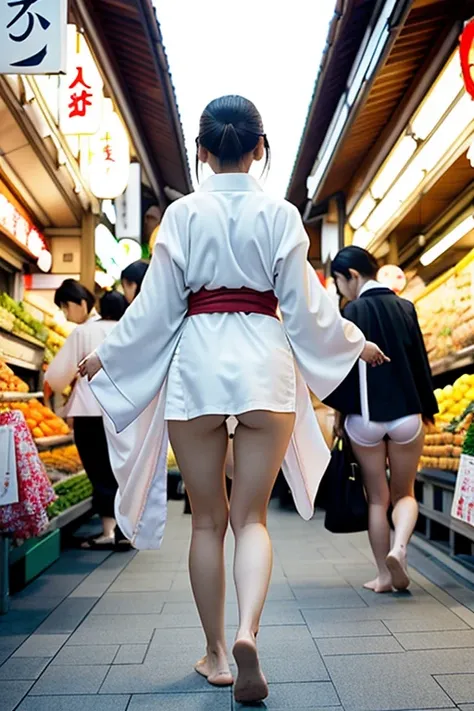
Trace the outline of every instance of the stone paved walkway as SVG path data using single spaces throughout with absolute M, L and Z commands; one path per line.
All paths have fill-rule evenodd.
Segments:
M 474 591 L 417 552 L 412 550 L 413 584 L 410 594 L 378 596 L 360 588 L 373 571 L 365 535 L 335 537 L 325 532 L 319 517 L 307 525 L 294 514 L 273 510 L 270 521 L 275 548 L 275 569 L 260 636 L 260 648 L 264 670 L 270 683 L 269 710 L 356 711 L 460 709 L 474 711 Z M 235 708 L 230 689 L 215 691 L 191 670 L 204 647 L 186 571 L 186 561 L 190 522 L 182 513 L 182 504 L 172 504 L 166 538 L 162 551 L 110 555 L 72 551 L 64 554 L 55 566 L 12 600 L 12 611 L 0 621 L 0 711 L 230 711 Z M 235 596 L 229 583 L 227 618 L 230 641 L 237 622 Z M 232 543 L 229 536 L 229 564 Z

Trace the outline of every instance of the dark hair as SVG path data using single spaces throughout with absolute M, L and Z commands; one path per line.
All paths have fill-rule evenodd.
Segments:
M 378 262 L 372 254 L 366 250 L 356 246 L 348 246 L 339 251 L 331 263 L 331 274 L 334 279 L 336 274 L 341 274 L 348 279 L 351 279 L 350 269 L 356 270 L 362 276 L 370 278 L 375 278 L 379 268 Z
M 238 95 L 227 95 L 214 100 L 208 104 L 201 115 L 198 138 L 196 140 L 197 146 L 201 145 L 217 157 L 222 166 L 238 164 L 243 157 L 255 149 L 260 138 L 263 137 L 266 155 L 264 172 L 270 167 L 270 146 L 263 127 L 263 123 L 260 113 L 252 102 Z M 196 153 L 196 174 L 199 166 L 198 152 Z
M 114 290 L 104 294 L 100 300 L 100 313 L 103 320 L 119 321 L 126 311 L 128 304 L 123 294 Z
M 95 296 L 85 287 L 77 281 L 73 279 L 66 279 L 56 291 L 55 293 L 54 300 L 55 305 L 60 308 L 62 306 L 70 302 L 80 305 L 84 299 L 85 303 L 86 301 L 88 314 L 91 312 L 95 304 Z
M 129 282 L 137 285 L 136 296 L 140 292 L 141 286 L 145 275 L 149 266 L 149 263 L 143 260 L 139 260 L 129 265 L 122 271 L 121 276 L 121 281 L 125 280 Z

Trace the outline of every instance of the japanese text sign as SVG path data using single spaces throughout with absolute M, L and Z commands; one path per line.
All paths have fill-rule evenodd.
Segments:
M 15 207 L 7 198 L 7 197 L 0 192 L 0 228 L 12 239 L 23 247 L 32 256 L 39 260 L 44 260 L 45 254 L 50 255 L 49 250 L 45 238 L 38 231 Z
M 113 109 L 113 105 L 110 99 L 105 99 L 103 120 L 100 130 L 89 139 L 89 158 L 88 163 L 89 183 L 91 190 L 95 196 L 101 199 L 114 199 L 123 193 L 127 187 L 130 171 L 130 146 L 127 132 L 118 115 Z
M 67 71 L 66 76 L 61 78 L 60 85 L 60 100 L 59 119 L 61 132 L 66 135 L 94 135 L 99 129 L 102 121 L 103 103 L 103 82 L 95 62 L 85 38 L 82 34 L 78 33 L 74 25 L 68 25 L 67 32 Z
M 66 71 L 67 0 L 0 0 L 0 74 L 58 74 Z
M 466 455 L 462 455 L 458 472 L 451 514 L 455 518 L 471 525 L 474 525 L 474 458 Z

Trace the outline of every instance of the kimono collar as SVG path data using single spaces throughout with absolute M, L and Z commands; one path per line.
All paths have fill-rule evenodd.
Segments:
M 223 191 L 224 192 L 242 192 L 263 191 L 257 180 L 252 176 L 246 173 L 222 173 L 220 174 L 215 174 L 206 179 L 199 189 L 202 191 L 215 192 Z
M 359 293 L 359 297 L 363 295 L 366 292 L 370 290 L 383 288 L 384 287 L 380 283 L 373 279 L 371 279 L 365 283 L 361 289 Z

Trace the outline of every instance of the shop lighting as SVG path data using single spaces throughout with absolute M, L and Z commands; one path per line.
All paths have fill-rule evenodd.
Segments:
M 402 136 L 402 138 L 389 156 L 382 169 L 372 183 L 370 191 L 375 200 L 383 198 L 387 191 L 408 162 L 417 149 L 417 142 L 409 135 Z
M 366 228 L 362 226 L 355 232 L 353 237 L 352 244 L 362 248 L 366 248 L 371 242 L 374 238 L 375 234 Z
M 411 123 L 411 127 L 415 137 L 421 140 L 425 140 L 438 123 L 459 94 L 463 89 L 463 84 L 461 68 L 458 51 L 456 51 L 451 58 L 417 113 Z
M 111 224 L 114 225 L 116 224 L 116 210 L 113 201 L 109 199 L 102 200 L 101 207 L 102 211 L 106 216 Z
M 435 261 L 446 251 L 460 240 L 474 228 L 474 216 L 469 216 L 443 237 L 432 247 L 425 252 L 420 258 L 421 264 L 426 267 Z
M 109 274 L 105 272 L 99 271 L 97 270 L 95 273 L 95 281 L 101 289 L 105 289 L 112 288 L 115 283 L 114 277 Z
M 369 215 L 372 211 L 375 206 L 376 202 L 368 191 L 362 198 L 359 202 L 356 207 L 351 214 L 349 218 L 349 222 L 352 227 L 357 230 L 366 220 Z

